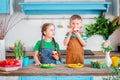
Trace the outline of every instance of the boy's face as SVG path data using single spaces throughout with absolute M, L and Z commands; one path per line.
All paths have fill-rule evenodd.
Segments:
M 76 20 L 71 20 L 70 22 L 70 26 L 73 28 L 78 28 L 78 29 L 82 27 L 82 21 L 79 19 L 74 19 Z
M 44 31 L 45 36 L 51 38 L 53 38 L 55 35 L 55 27 L 53 25 L 49 25 L 46 31 Z

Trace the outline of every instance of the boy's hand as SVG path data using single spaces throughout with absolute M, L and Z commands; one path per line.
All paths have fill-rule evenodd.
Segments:
M 72 32 L 78 32 L 80 30 L 78 28 L 74 27 L 72 30 Z
M 72 34 L 72 30 L 68 32 L 68 36 L 71 36 Z
M 77 37 L 81 37 L 80 33 L 78 32 L 73 32 Z

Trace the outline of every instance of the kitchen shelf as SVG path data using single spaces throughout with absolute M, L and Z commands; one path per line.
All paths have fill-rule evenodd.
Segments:
M 22 12 L 28 15 L 37 15 L 41 14 L 39 15 L 45 14 L 49 15 L 50 14 L 100 14 L 102 12 L 108 12 L 109 5 L 112 3 L 108 2 L 22 2 L 24 3 L 19 3 L 21 7 Z

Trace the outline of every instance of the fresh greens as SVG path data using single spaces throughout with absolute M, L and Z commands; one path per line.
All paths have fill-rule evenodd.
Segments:
M 106 79 L 104 76 L 103 80 L 120 80 L 120 71 L 119 67 L 117 67 L 111 66 L 110 70 L 112 70 L 110 71 L 114 73 L 114 75 L 106 77 Z
M 26 44 L 21 42 L 20 40 L 16 40 L 16 42 L 14 44 L 15 49 L 14 53 L 15 55 L 15 59 L 21 59 L 25 57 L 26 57 Z
M 104 15 L 103 13 L 98 16 L 100 17 L 95 18 L 96 22 L 92 24 L 87 24 L 86 23 L 85 28 L 87 32 L 88 37 L 90 37 L 94 35 L 101 35 L 107 39 L 108 39 L 111 34 L 117 29 L 120 28 L 120 17 L 118 17 L 114 18 L 111 22 L 110 20 L 105 18 L 105 13 Z

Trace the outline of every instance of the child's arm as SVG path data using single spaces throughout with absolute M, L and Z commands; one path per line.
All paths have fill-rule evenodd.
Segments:
M 41 64 L 38 57 L 39 57 L 39 51 L 35 51 L 34 55 L 35 65 L 40 65 Z
M 66 46 L 68 43 L 72 34 L 72 31 L 70 31 L 69 33 L 68 31 L 68 35 L 64 40 L 64 45 Z
M 82 45 L 82 46 L 86 46 L 87 44 L 82 38 L 80 34 L 78 33 L 80 32 L 74 32 L 74 33 L 77 37 L 79 41 Z

